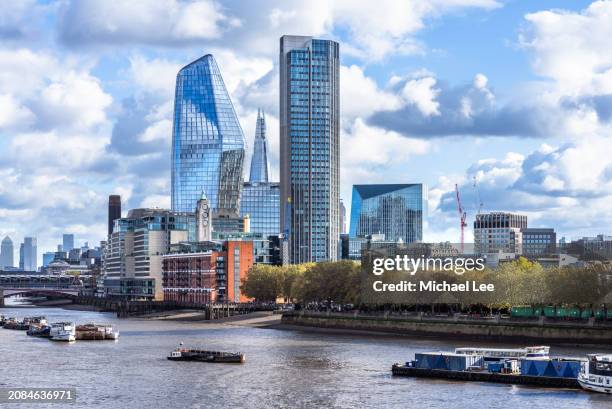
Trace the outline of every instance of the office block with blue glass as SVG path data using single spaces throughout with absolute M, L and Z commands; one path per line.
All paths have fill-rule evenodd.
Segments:
M 349 236 L 353 238 L 384 234 L 384 240 L 395 242 L 400 241 L 407 243 L 422 241 L 423 237 L 423 221 L 426 210 L 427 190 L 423 184 L 373 184 L 369 185 L 353 185 Z

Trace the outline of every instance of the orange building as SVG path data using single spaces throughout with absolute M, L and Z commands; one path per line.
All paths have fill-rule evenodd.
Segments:
M 217 288 L 219 289 L 219 297 L 223 296 L 223 300 L 227 302 L 248 302 L 252 300 L 243 295 L 240 290 L 241 281 L 247 277 L 249 271 L 253 265 L 253 241 L 230 240 L 223 243 L 223 251 L 226 263 L 224 268 L 226 275 L 226 279 L 225 286 L 226 290 L 222 296 L 221 291 L 221 283 L 218 282 Z

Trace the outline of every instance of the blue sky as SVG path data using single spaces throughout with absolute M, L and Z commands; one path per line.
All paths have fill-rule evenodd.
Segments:
M 137 0 L 126 2 L 97 0 L 69 1 L 20 0 L 2 5 L 0 20 L 0 235 L 9 234 L 17 244 L 26 234 L 38 237 L 40 254 L 55 247 L 64 232 L 75 233 L 78 243 L 104 240 L 107 194 L 120 193 L 126 202 L 123 209 L 145 206 L 169 207 L 171 118 L 174 81 L 177 69 L 206 53 L 215 54 L 248 140 L 253 139 L 257 108 L 265 108 L 268 125 L 272 175 L 278 179 L 278 38 L 285 33 L 335 39 L 341 43 L 341 194 L 349 207 L 352 183 L 424 182 L 430 187 L 425 241 L 458 240 L 459 234 L 453 187 L 458 183 L 471 221 L 477 209 L 475 179 L 484 210 L 516 211 L 528 215 L 531 227 L 556 227 L 559 236 L 576 237 L 610 232 L 612 188 L 612 56 L 608 50 L 612 32 L 612 2 L 600 1 L 433 0 L 429 1 L 221 1 Z

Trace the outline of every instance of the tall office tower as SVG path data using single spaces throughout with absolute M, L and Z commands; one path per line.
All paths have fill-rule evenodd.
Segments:
M 199 242 L 208 241 L 212 241 L 212 224 L 211 211 L 209 203 L 204 193 L 203 192 L 200 200 L 198 200 L 196 208 L 196 240 Z
M 474 223 L 474 240 L 475 252 L 481 254 L 501 253 L 522 254 L 522 230 L 527 228 L 527 216 L 518 214 L 499 212 L 485 213 L 477 214 Z
M 253 154 L 250 167 L 250 173 L 249 182 L 268 182 L 269 172 L 267 157 L 267 153 L 268 149 L 267 145 L 265 117 L 263 111 L 259 108 L 256 126 L 256 130 L 253 150 Z
M 74 234 L 63 234 L 62 247 L 63 251 L 69 252 L 70 251 L 75 248 L 74 243 Z
M 32 237 L 25 237 L 23 245 L 23 269 L 26 271 L 37 271 L 37 242 L 36 238 Z
M 113 231 L 114 221 L 121 218 L 121 195 L 109 195 L 108 206 L 108 235 L 112 234 Z
M 243 181 L 242 173 L 246 141 L 235 111 L 215 60 L 212 55 L 208 54 L 182 68 L 177 75 L 176 82 L 172 144 L 172 174 L 171 189 L 172 211 L 193 212 L 203 190 L 208 199 L 214 215 L 238 215 Z
M 339 230 L 340 234 L 345 234 L 346 232 L 346 208 L 342 199 L 340 199 L 339 207 L 340 215 L 340 219 Z
M 280 40 L 280 176 L 282 231 L 288 239 L 288 254 L 290 263 L 331 260 L 337 259 L 339 236 L 339 80 L 339 43 L 332 41 L 300 36 L 283 36 Z
M 244 184 L 242 192 L 240 213 L 243 218 L 249 215 L 250 233 L 260 233 L 265 237 L 272 235 L 280 235 L 280 229 L 279 209 L 280 205 L 280 191 L 279 182 L 268 182 L 269 174 L 269 168 L 267 156 L 268 146 L 267 148 L 265 117 L 262 110 L 259 110 L 257 119 L 253 155 L 251 160 L 250 175 L 249 181 Z
M 14 267 L 14 248 L 12 239 L 7 235 L 2 241 L 0 249 L 0 269 L 7 267 Z
M 411 243 L 423 240 L 423 222 L 427 199 L 427 188 L 422 184 L 373 184 L 371 185 L 354 185 L 352 195 L 350 228 L 349 237 L 354 238 L 375 235 L 384 235 L 384 241 Z
M 24 255 L 24 243 L 22 243 L 20 244 L 19 255 L 19 270 L 25 270 Z

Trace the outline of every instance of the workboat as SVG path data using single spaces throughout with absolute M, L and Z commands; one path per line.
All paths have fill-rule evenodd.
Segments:
M 218 363 L 245 363 L 245 355 L 241 353 L 227 352 L 213 351 L 179 347 L 175 350 L 171 352 L 167 359 L 175 361 L 194 361 Z
M 76 340 L 76 332 L 74 323 L 68 322 L 59 322 L 51 324 L 50 335 L 50 340 L 55 341 L 72 342 Z
M 90 324 L 78 325 L 76 328 L 76 335 L 77 339 L 82 340 L 117 340 L 119 337 L 119 332 L 113 329 L 112 325 L 108 324 L 100 324 L 88 323 Z
M 50 336 L 50 332 L 51 328 L 49 325 L 43 324 L 30 324 L 30 326 L 27 332 L 27 335 L 32 336 L 38 337 L 49 338 Z
M 550 346 L 530 346 L 532 347 L 516 348 L 479 348 L 475 347 L 459 348 L 454 349 L 456 354 L 469 355 L 476 355 L 483 356 L 484 361 L 499 361 L 507 359 L 516 359 L 531 358 L 535 359 L 540 358 L 548 358 L 549 356 Z
M 586 390 L 608 394 L 612 394 L 612 355 L 588 354 L 588 361 L 582 363 L 580 371 L 578 375 L 578 381 L 581 387 Z

